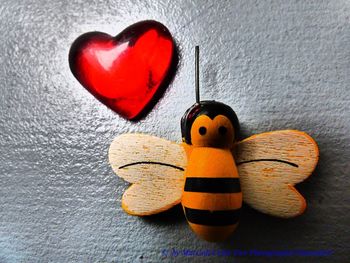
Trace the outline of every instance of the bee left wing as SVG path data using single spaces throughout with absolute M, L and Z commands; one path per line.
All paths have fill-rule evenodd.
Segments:
M 179 144 L 167 140 L 152 136 L 143 134 L 123 134 L 114 139 L 109 149 L 109 161 L 114 172 L 120 177 L 133 184 L 124 192 L 122 199 L 122 208 L 129 214 L 142 216 L 155 214 L 166 210 L 177 204 L 181 201 L 182 190 L 184 183 L 184 169 L 187 163 L 187 158 L 185 148 Z
M 316 142 L 306 133 L 294 130 L 283 130 L 264 133 L 252 136 L 240 142 L 238 142 L 233 152 L 235 156 L 236 162 L 239 172 L 241 186 L 243 194 L 243 200 L 254 208 L 260 211 L 274 216 L 287 218 L 296 216 L 302 214 L 306 207 L 306 202 L 302 195 L 294 188 L 294 185 L 306 179 L 314 170 L 318 161 L 319 152 Z

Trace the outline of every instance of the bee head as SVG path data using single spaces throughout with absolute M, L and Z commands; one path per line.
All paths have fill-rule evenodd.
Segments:
M 195 104 L 187 110 L 181 120 L 181 128 L 183 141 L 194 146 L 210 147 L 223 148 L 230 148 L 238 137 L 239 131 L 239 121 L 234 111 L 228 105 L 214 101 L 201 101 Z

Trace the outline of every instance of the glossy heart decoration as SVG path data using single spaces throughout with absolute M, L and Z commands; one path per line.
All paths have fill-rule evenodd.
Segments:
M 115 37 L 99 32 L 90 32 L 82 35 L 74 41 L 71 47 L 69 55 L 69 62 L 72 73 L 83 86 L 98 99 L 107 106 L 124 117 L 131 120 L 137 118 L 156 102 L 158 95 L 162 93 L 176 67 L 175 48 L 174 42 L 170 33 L 166 27 L 160 23 L 155 21 L 143 21 L 132 25 L 127 28 Z

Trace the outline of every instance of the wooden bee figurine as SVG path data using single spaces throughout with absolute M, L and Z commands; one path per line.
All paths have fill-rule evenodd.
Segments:
M 303 213 L 306 207 L 305 199 L 293 186 L 311 175 L 318 161 L 318 147 L 314 140 L 306 133 L 295 130 L 276 131 L 259 134 L 237 142 L 239 131 L 239 123 L 235 112 L 227 105 L 214 101 L 199 101 L 199 50 L 196 46 L 196 103 L 186 111 L 181 121 L 182 143 L 176 143 L 152 136 L 140 134 L 124 134 L 114 139 L 109 150 L 109 161 L 116 174 L 132 184 L 125 192 L 122 198 L 122 207 L 128 214 L 142 216 L 155 214 L 166 210 L 181 202 L 187 221 L 194 232 L 203 239 L 214 242 L 227 239 L 237 227 L 243 201 L 263 213 L 284 218 L 294 217 Z

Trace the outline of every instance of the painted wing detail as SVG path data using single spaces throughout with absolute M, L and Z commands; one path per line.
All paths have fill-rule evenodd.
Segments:
M 180 203 L 184 181 L 184 171 L 187 161 L 185 150 L 181 145 L 170 141 L 149 135 L 139 134 L 123 134 L 114 139 L 109 149 L 109 161 L 114 172 L 120 177 L 133 184 L 124 192 L 122 199 L 122 208 L 129 214 L 141 216 L 155 214 L 166 210 L 179 203 Z
M 294 185 L 304 180 L 311 175 L 315 168 L 318 161 L 319 152 L 316 142 L 306 133 L 294 130 L 283 130 L 264 133 L 252 136 L 238 143 L 233 151 L 238 168 L 243 196 L 244 201 L 254 208 L 264 213 L 279 217 L 289 218 L 302 214 L 306 207 L 306 202 L 304 198 L 294 187 Z

